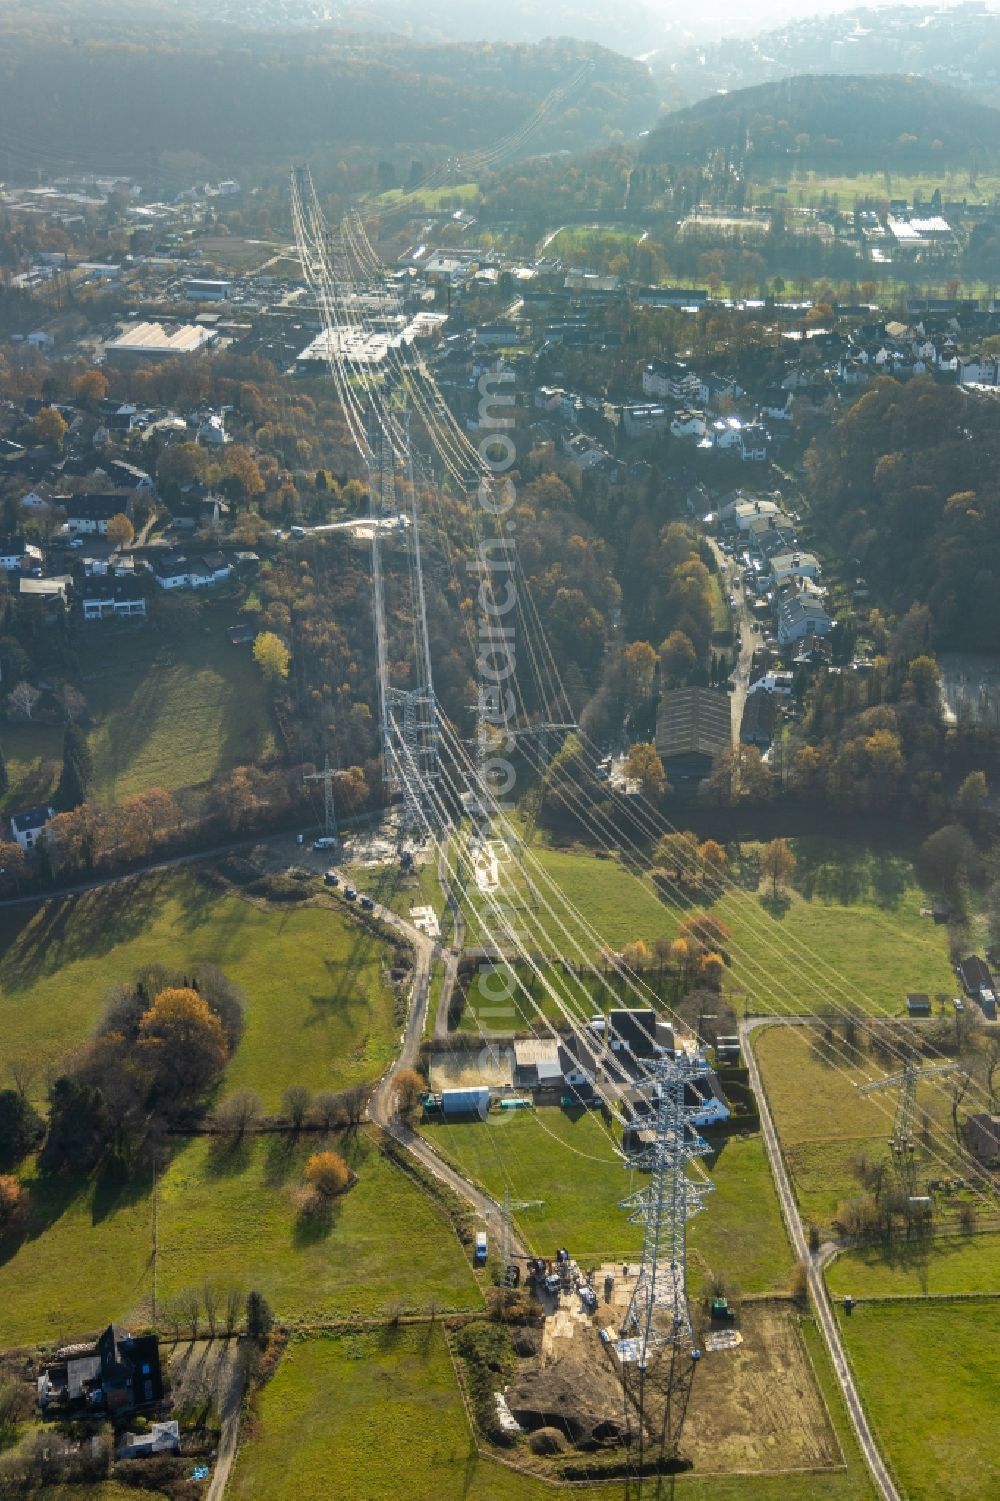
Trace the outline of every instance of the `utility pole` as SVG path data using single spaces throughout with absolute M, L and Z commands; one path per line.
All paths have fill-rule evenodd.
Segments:
M 324 789 L 324 834 L 329 837 L 335 837 L 337 833 L 335 813 L 333 785 L 336 774 L 330 766 L 329 753 L 325 757 L 323 771 L 303 775 L 303 783 L 322 782 Z

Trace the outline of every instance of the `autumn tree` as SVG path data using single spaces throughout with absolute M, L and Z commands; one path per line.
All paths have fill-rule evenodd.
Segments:
M 646 641 L 634 641 L 627 646 L 622 655 L 623 686 L 626 712 L 631 712 L 649 696 L 652 690 L 657 662 L 657 655 L 653 647 Z
M 771 881 L 773 898 L 777 899 L 778 887 L 786 885 L 794 875 L 797 862 L 788 842 L 782 838 L 777 838 L 766 844 L 761 854 L 760 867 L 763 875 Z
M 93 369 L 85 372 L 76 379 L 73 386 L 73 393 L 77 400 L 83 403 L 95 405 L 107 397 L 109 387 L 107 379 L 100 371 Z
M 691 638 L 682 630 L 676 629 L 669 634 L 660 646 L 660 664 L 664 677 L 668 682 L 675 683 L 684 681 L 697 665 L 697 654 Z
M 272 632 L 265 631 L 258 634 L 254 641 L 253 655 L 268 681 L 277 681 L 289 677 L 290 653 L 284 642 Z
M 243 446 L 236 444 L 227 447 L 224 460 L 225 476 L 223 483 L 224 490 L 235 500 L 243 500 L 263 493 L 265 486 L 258 465 L 251 453 Z
M 132 523 L 124 513 L 117 513 L 108 520 L 107 527 L 107 536 L 115 548 L 120 548 L 130 545 L 135 535 L 135 530 Z
M 32 436 L 38 444 L 47 446 L 56 452 L 61 451 L 68 428 L 65 421 L 57 409 L 51 405 L 42 408 L 34 418 L 32 424 Z
M 139 1048 L 156 1081 L 157 1094 L 169 1099 L 184 1099 L 201 1094 L 224 1067 L 229 1053 L 226 1036 L 220 1020 L 197 991 L 187 988 L 169 988 L 160 992 L 139 1024 Z
M 426 1087 L 425 1081 L 417 1071 L 411 1068 L 403 1068 L 398 1071 L 393 1079 L 393 1101 L 396 1112 L 404 1119 L 412 1116 Z
M 643 796 L 652 802 L 658 802 L 666 790 L 667 784 L 662 762 L 653 743 L 643 742 L 632 745 L 630 749 L 626 765 L 626 777 L 639 783 Z
M 0 1175 L 0 1238 L 18 1226 L 26 1214 L 28 1201 L 27 1192 L 16 1177 L 8 1175 Z
M 696 912 L 686 919 L 681 925 L 678 936 L 687 944 L 690 951 L 695 954 L 710 952 L 725 953 L 730 936 L 730 930 L 722 920 L 707 912 Z
M 331 1199 L 344 1191 L 350 1182 L 350 1171 L 346 1162 L 340 1154 L 330 1149 L 310 1156 L 306 1165 L 305 1176 L 308 1185 L 324 1199 Z

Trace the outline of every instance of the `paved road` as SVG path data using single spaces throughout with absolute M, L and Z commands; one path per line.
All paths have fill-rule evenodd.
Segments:
M 425 1138 L 397 1118 L 393 1106 L 393 1083 L 400 1069 L 412 1067 L 417 1058 L 427 1013 L 431 968 L 438 947 L 424 934 L 390 910 L 376 905 L 376 915 L 410 941 L 415 951 L 415 970 L 406 1027 L 402 1037 L 400 1054 L 386 1072 L 371 1098 L 368 1111 L 370 1119 L 415 1157 L 428 1172 L 466 1201 L 486 1222 L 495 1244 L 499 1243 L 502 1226 L 502 1211 L 498 1202 L 463 1176 L 437 1154 Z M 517 1235 L 512 1233 L 511 1247 L 514 1254 L 522 1257 L 527 1254 L 526 1248 Z
M 732 610 L 733 626 L 738 638 L 739 648 L 737 662 L 731 674 L 736 684 L 736 690 L 731 694 L 732 730 L 733 743 L 738 744 L 755 642 L 747 607 L 744 587 L 740 578 L 738 565 L 725 555 L 714 538 L 709 537 L 708 542 L 718 566 L 726 595 L 734 594 L 738 605 Z
M 869 1425 L 845 1352 L 838 1323 L 825 1285 L 822 1252 L 813 1257 L 809 1251 L 804 1229 L 782 1154 L 752 1046 L 752 1032 L 762 1026 L 783 1024 L 764 1019 L 751 1019 L 740 1024 L 741 1043 L 752 1087 L 759 1107 L 762 1131 L 783 1214 L 795 1254 L 807 1268 L 809 1286 L 817 1316 L 859 1445 L 877 1490 L 883 1501 L 903 1501 L 883 1460 Z

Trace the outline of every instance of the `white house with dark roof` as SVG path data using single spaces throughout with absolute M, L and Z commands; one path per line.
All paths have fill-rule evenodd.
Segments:
M 39 805 L 10 815 L 11 837 L 23 851 L 28 852 L 35 847 L 44 829 L 54 815 L 54 809 L 47 805 Z

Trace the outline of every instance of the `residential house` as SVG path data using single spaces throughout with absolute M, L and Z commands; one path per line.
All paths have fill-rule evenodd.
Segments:
M 721 508 L 718 513 L 720 524 L 731 527 L 743 532 L 748 531 L 752 523 L 765 517 L 772 526 L 778 524 L 778 518 L 783 516 L 782 508 L 778 502 L 773 499 L 745 497 L 738 491 L 737 498 Z
M 755 746 L 762 754 L 769 750 L 774 738 L 777 721 L 777 700 L 774 694 L 766 692 L 750 692 L 745 700 L 740 730 L 741 743 Z
M 794 396 L 793 392 L 784 390 L 781 386 L 771 386 L 763 394 L 760 404 L 760 416 L 773 420 L 790 421 Z
M 734 380 L 711 373 L 698 377 L 700 383 L 698 395 L 698 399 L 707 405 L 716 406 L 722 399 L 737 400 L 746 394 L 743 389 Z
M 103 1410 L 113 1415 L 125 1414 L 154 1404 L 163 1398 L 163 1389 L 158 1340 L 155 1335 L 135 1336 L 111 1324 L 99 1338 L 95 1346 L 71 1347 L 37 1379 L 38 1399 L 43 1412 L 50 1406 L 82 1406 L 90 1410 Z
M 679 439 L 700 439 L 704 437 L 706 432 L 706 419 L 703 411 L 682 407 L 676 410 L 670 422 L 670 430 L 672 435 Z
M 656 1037 L 657 1015 L 652 1008 L 635 1009 L 619 1008 L 610 1011 L 607 1021 L 606 1041 L 612 1052 L 629 1054 L 636 1058 L 649 1060 L 659 1055 Z
M 111 619 L 124 619 L 145 618 L 147 613 L 147 600 L 138 581 L 125 579 L 117 583 L 97 584 L 89 583 L 80 590 L 82 612 L 84 621 L 93 622 Z
M 821 572 L 821 565 L 815 555 L 808 552 L 785 552 L 773 555 L 769 561 L 771 576 L 776 584 L 780 584 L 789 579 L 805 579 L 816 580 Z
M 50 511 L 55 503 L 55 494 L 51 485 L 42 480 L 21 497 L 19 504 L 22 509 L 34 515 L 45 515 Z
M 997 987 L 988 964 L 976 955 L 970 955 L 959 962 L 956 966 L 956 972 L 966 994 L 971 997 L 979 997 L 983 990 L 989 991 L 995 995 Z
M 655 743 L 669 781 L 700 781 L 707 777 L 717 756 L 732 745 L 732 713 L 728 694 L 710 688 L 690 687 L 668 691 L 662 694 L 657 718 Z
M 10 815 L 10 826 L 12 838 L 24 852 L 28 852 L 36 846 L 44 828 L 54 816 L 54 809 L 46 805 L 39 805 Z
M 591 1091 L 596 1080 L 599 1069 L 597 1054 L 579 1034 L 571 1032 L 559 1041 L 559 1061 L 562 1072 L 564 1084 L 576 1092 Z
M 180 1450 L 180 1432 L 178 1420 L 169 1420 L 164 1422 L 152 1423 L 147 1431 L 140 1433 L 126 1432 L 120 1443 L 117 1456 L 119 1460 L 136 1460 L 164 1453 L 178 1454 Z
M 632 438 L 641 437 L 664 428 L 670 419 L 666 410 L 662 405 L 650 404 L 629 404 L 621 407 L 622 423 L 626 436 Z
M 188 587 L 190 583 L 190 576 L 188 560 L 184 555 L 174 550 L 158 552 L 150 563 L 150 570 L 157 585 L 164 590 L 174 590 Z
M 0 567 L 9 572 L 15 572 L 41 565 L 43 555 L 40 548 L 27 542 L 22 536 L 15 535 L 0 538 Z
M 700 399 L 701 379 L 683 363 L 655 358 L 644 368 L 642 382 L 644 395 L 684 402 L 692 402 Z
M 68 495 L 57 497 L 58 503 L 66 513 L 66 527 L 76 535 L 90 534 L 106 535 L 110 519 L 117 514 L 128 514 L 130 506 L 130 496 L 116 493 Z
M 824 636 L 831 631 L 834 623 L 821 605 L 800 595 L 782 602 L 778 612 L 777 633 L 779 643 L 784 646 L 810 635 Z
M 770 440 L 770 436 L 765 427 L 760 423 L 751 423 L 745 425 L 741 428 L 738 447 L 741 459 L 745 462 L 766 462 Z
M 18 582 L 19 596 L 23 599 L 36 599 L 50 604 L 57 603 L 60 607 L 66 605 L 73 582 L 71 575 L 65 574 L 46 577 L 21 576 Z

